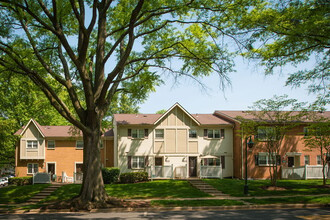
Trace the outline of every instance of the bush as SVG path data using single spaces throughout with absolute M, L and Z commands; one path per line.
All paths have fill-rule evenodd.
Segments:
M 102 168 L 102 173 L 104 184 L 110 184 L 117 183 L 119 179 L 120 169 L 115 167 L 110 167 L 112 168 L 105 167 L 107 168 Z
M 128 173 L 124 173 L 120 174 L 120 182 L 123 183 L 132 183 L 143 182 L 148 181 L 148 173 L 146 172 L 132 172 Z
M 14 178 L 9 178 L 8 183 L 10 185 L 22 186 L 23 185 L 32 185 L 33 177 L 12 177 Z

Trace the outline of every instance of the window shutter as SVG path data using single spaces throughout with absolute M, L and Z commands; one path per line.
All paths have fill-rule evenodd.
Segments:
M 222 139 L 223 138 L 225 137 L 225 129 L 220 129 L 220 133 Z
M 148 138 L 148 132 L 149 134 L 148 129 L 145 129 L 144 132 L 145 133 L 144 136 L 146 138 Z
M 208 129 L 204 129 L 204 137 L 208 137 Z
M 128 137 L 132 137 L 132 129 L 128 129 Z
M 257 153 L 255 156 L 254 154 L 255 160 L 255 165 L 258 166 L 259 164 L 258 157 Z
M 276 155 L 276 165 L 281 165 L 281 156 L 280 155 Z
M 148 156 L 145 156 L 145 166 L 146 168 L 149 164 Z M 147 129 L 146 128 L 146 130 L 147 130 Z
M 222 169 L 225 169 L 225 156 L 221 156 L 221 163 Z
M 127 163 L 128 169 L 132 169 L 131 162 L 131 156 L 128 156 L 127 162 L 128 161 Z M 130 129 L 129 128 L 129 130 L 130 130 Z

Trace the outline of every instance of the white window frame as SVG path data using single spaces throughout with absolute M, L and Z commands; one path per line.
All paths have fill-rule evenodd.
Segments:
M 84 148 L 84 144 L 83 140 L 76 140 L 76 149 L 83 149 Z M 82 142 L 82 146 L 81 148 L 81 144 Z M 79 143 L 79 144 L 78 145 L 78 143 Z
M 39 164 L 37 163 L 27 163 L 27 174 L 31 174 L 38 173 L 39 169 Z M 29 165 L 31 165 L 31 170 L 32 172 L 29 172 Z M 37 169 L 37 172 L 33 172 L 36 170 L 34 169 Z
M 189 129 L 189 138 L 194 139 L 198 138 L 197 137 L 197 130 L 195 129 Z
M 131 137 L 135 139 L 143 139 L 145 136 L 145 129 L 131 129 Z
M 225 137 L 225 129 L 207 129 L 207 138 L 214 139 L 220 139 Z
M 27 140 L 26 143 L 26 148 L 29 149 L 38 149 L 38 140 Z
M 132 156 L 131 159 L 131 168 L 134 169 L 141 169 L 145 168 L 145 156 Z M 136 165 L 138 166 L 134 166 L 134 160 L 136 160 Z M 142 159 L 143 166 L 140 166 L 141 161 Z
M 47 149 L 55 149 L 55 140 L 48 140 L 47 143 Z M 49 147 L 49 143 L 52 142 L 54 143 L 52 147 Z
M 308 155 L 304 155 L 304 164 L 306 165 L 310 165 L 310 156 Z M 306 162 L 307 162 L 307 163 L 306 164 Z
M 155 129 L 155 139 L 164 139 L 164 129 Z
M 258 166 L 272 166 L 276 164 L 277 160 L 275 153 L 271 153 L 274 155 L 275 155 L 275 157 L 273 161 L 272 162 L 273 163 L 269 163 L 272 161 L 269 161 L 270 157 L 269 159 L 269 153 L 267 152 L 259 152 L 258 155 Z M 265 163 L 261 163 L 261 157 L 265 158 L 264 157 L 266 158 L 263 160 L 267 162 Z

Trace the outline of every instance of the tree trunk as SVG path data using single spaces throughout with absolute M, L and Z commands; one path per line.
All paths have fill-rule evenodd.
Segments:
M 83 182 L 79 196 L 79 197 L 74 201 L 78 203 L 78 208 L 89 209 L 97 207 L 100 207 L 105 205 L 108 197 L 105 190 L 104 185 L 101 168 L 102 168 L 101 162 L 100 151 L 101 129 L 101 124 L 97 119 L 96 115 L 92 115 L 95 117 L 89 117 L 88 122 L 88 126 L 91 130 L 91 132 L 83 132 L 84 147 L 83 158 Z

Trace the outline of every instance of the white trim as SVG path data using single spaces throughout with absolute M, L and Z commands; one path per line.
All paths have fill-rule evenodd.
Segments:
M 167 116 L 169 112 L 170 112 L 176 107 L 180 108 L 183 112 L 191 118 L 197 125 L 201 125 L 199 121 L 198 121 L 187 111 L 178 103 L 175 103 L 172 107 L 167 110 L 163 115 L 154 122 L 154 126 L 155 125 L 159 122 L 166 116 Z
M 24 134 L 27 129 L 32 121 L 32 123 L 33 123 L 39 132 L 42 136 L 44 138 L 45 138 L 44 134 L 43 134 L 36 123 L 33 119 L 30 119 L 30 120 L 24 128 L 20 134 L 20 135 Z
M 74 171 L 76 174 L 76 165 L 79 164 L 83 164 L 83 162 L 75 162 Z
M 56 148 L 56 144 L 55 140 L 47 140 L 47 144 L 46 148 L 52 150 L 54 150 Z M 49 146 L 49 142 L 52 141 L 54 142 L 54 147 L 52 148 L 47 147 Z
M 54 173 L 56 176 L 56 162 L 46 162 L 46 172 L 49 173 L 48 168 L 48 164 L 55 164 L 55 168 Z

